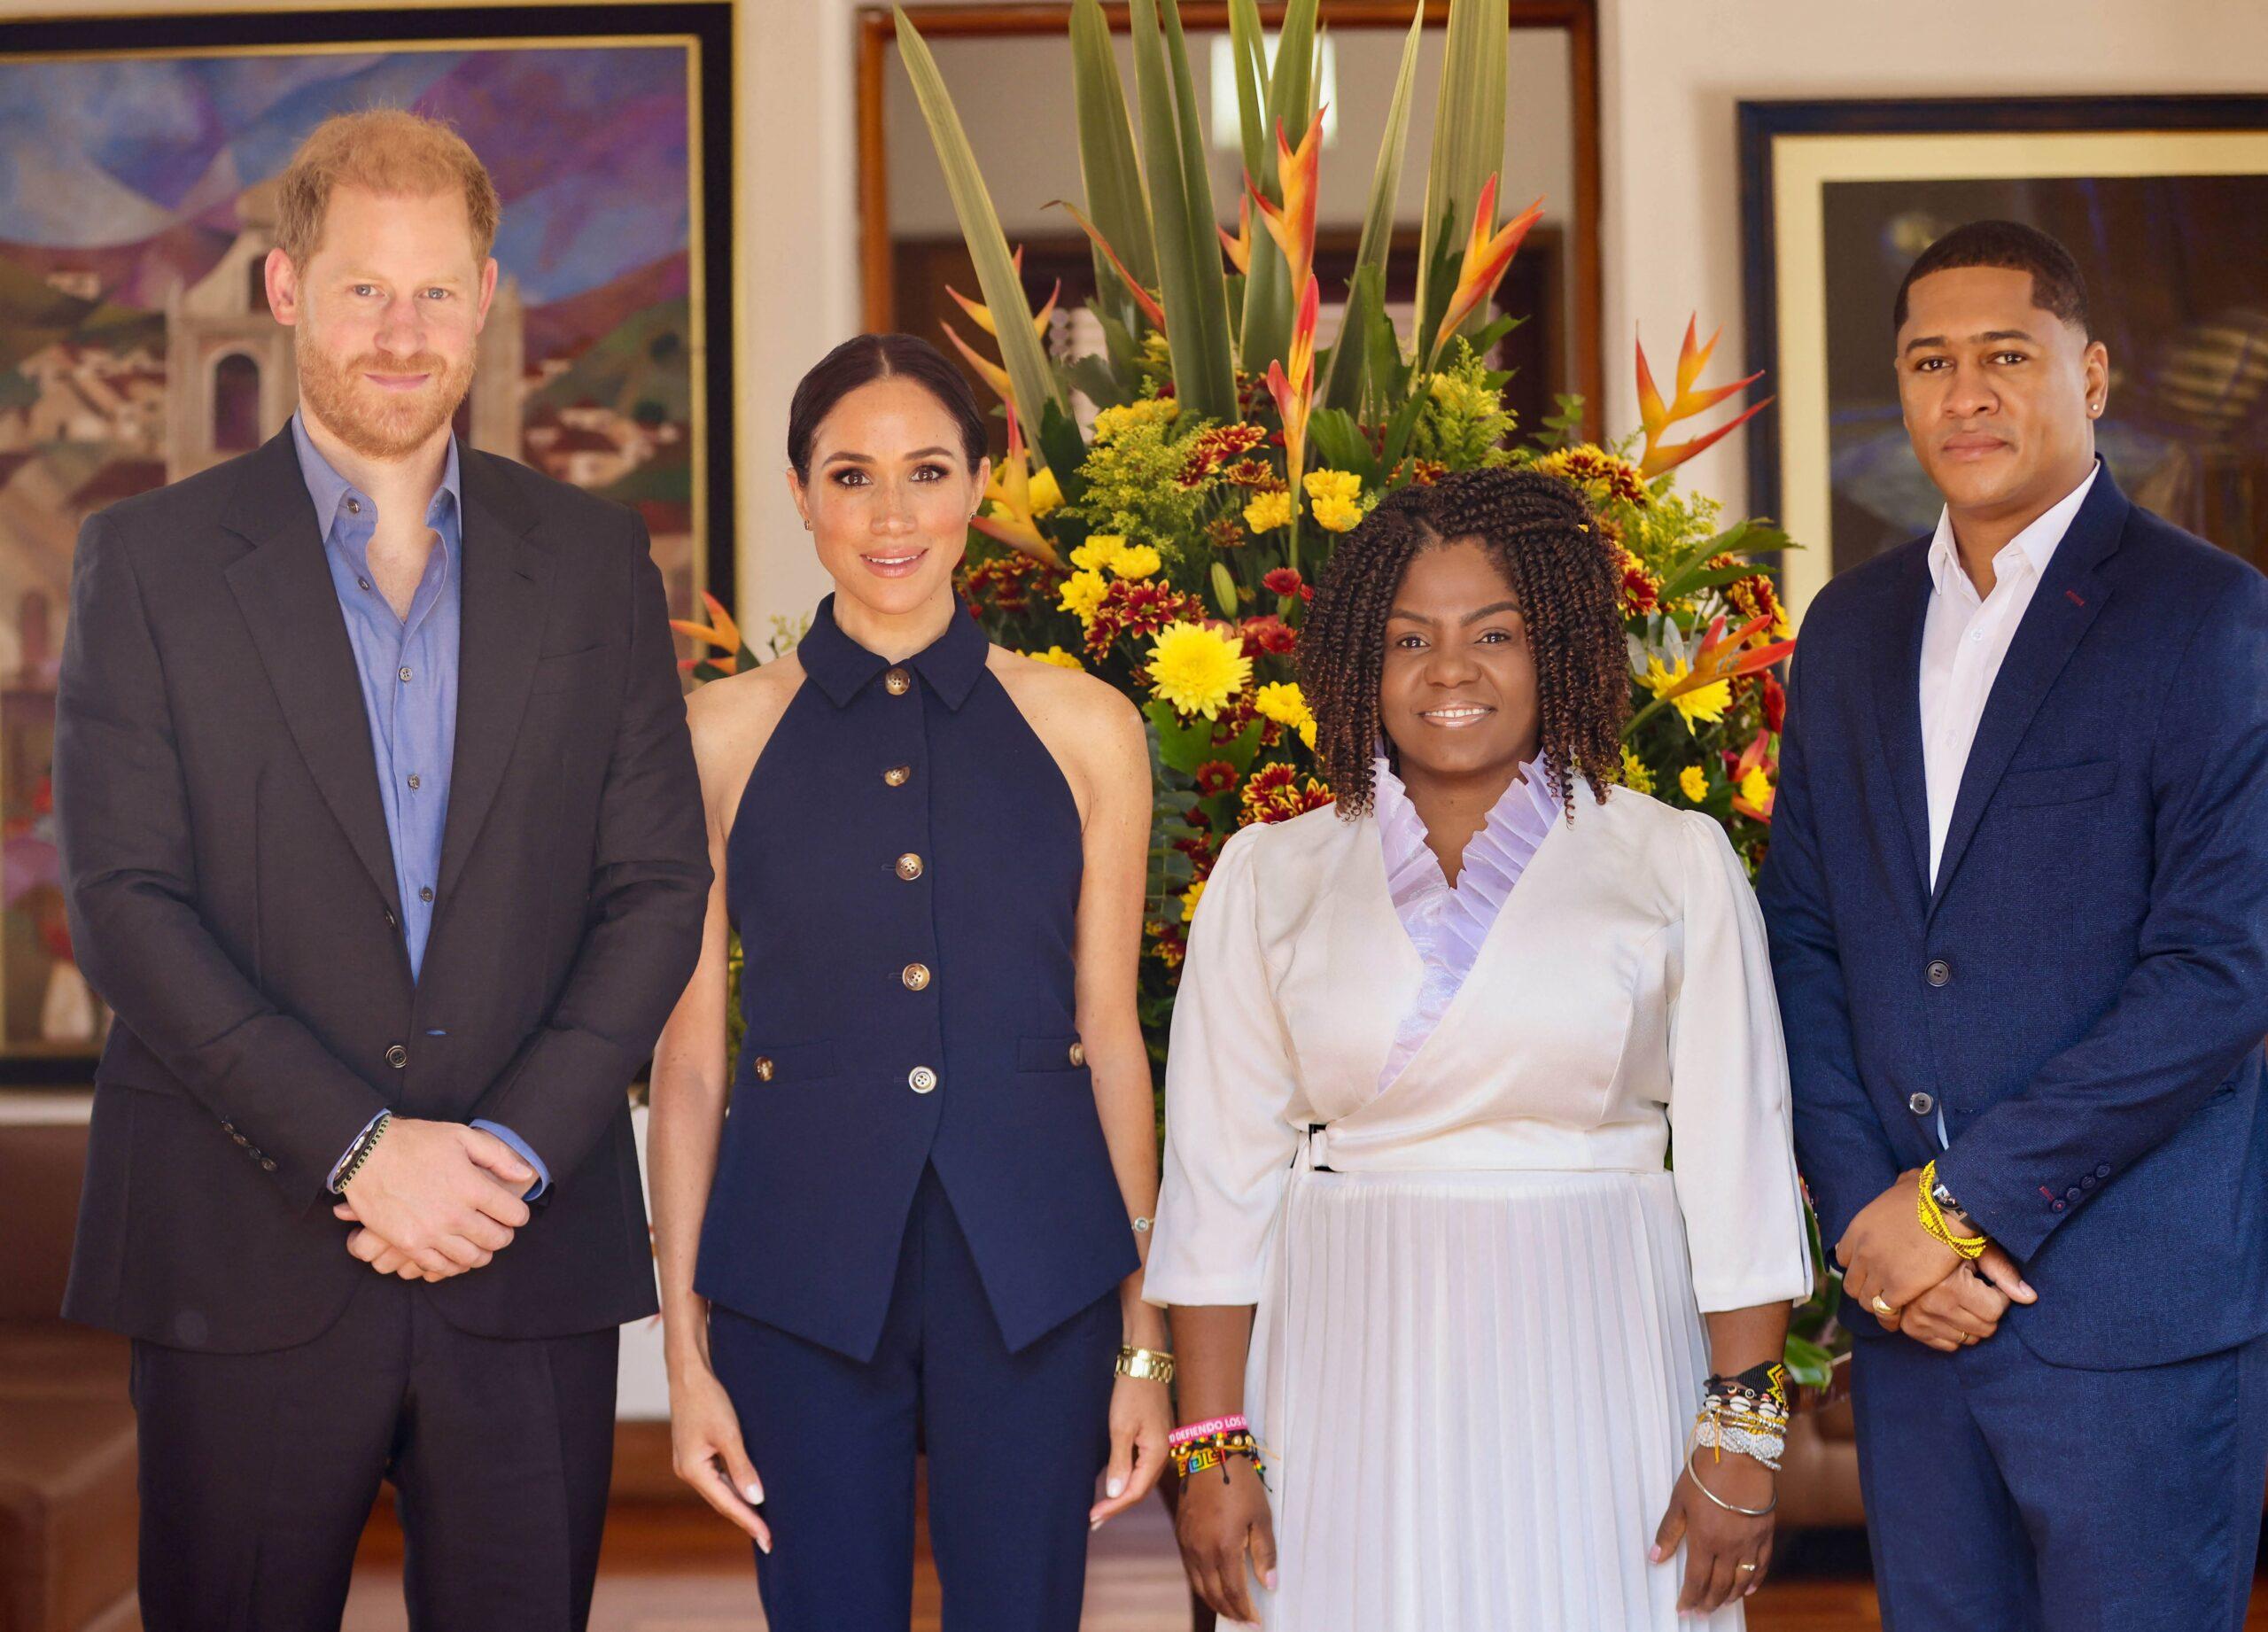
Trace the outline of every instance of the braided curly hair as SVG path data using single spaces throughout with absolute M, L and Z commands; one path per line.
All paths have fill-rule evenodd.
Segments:
M 1565 480 L 1532 470 L 1482 467 L 1394 491 L 1340 542 L 1308 610 L 1297 649 L 1300 686 L 1317 720 L 1317 749 L 1342 817 L 1351 820 L 1373 806 L 1373 747 L 1381 735 L 1380 698 L 1387 612 L 1411 559 L 1422 550 L 1472 540 L 1487 550 L 1518 595 L 1537 675 L 1542 759 L 1572 821 L 1575 770 L 1593 783 L 1599 804 L 1621 776 L 1620 734 L 1629 712 L 1629 683 L 1615 568 L 1592 512 L 1581 491 Z

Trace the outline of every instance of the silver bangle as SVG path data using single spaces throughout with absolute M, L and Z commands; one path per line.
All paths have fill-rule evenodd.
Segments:
M 1761 1509 L 1751 1509 L 1731 1504 L 1710 1490 L 1703 1481 L 1693 1462 L 1694 1452 L 1698 1449 L 1697 1442 L 1689 1441 L 1685 1462 L 1687 1473 L 1698 1490 L 1710 1501 L 1722 1509 L 1740 1516 L 1756 1518 L 1769 1516 L 1777 1507 L 1776 1488 L 1771 1504 Z

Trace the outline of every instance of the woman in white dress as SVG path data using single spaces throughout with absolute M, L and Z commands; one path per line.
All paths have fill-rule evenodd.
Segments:
M 1790 1308 L 1813 1284 L 1790 1139 L 1785 1061 L 1761 922 L 1744 874 L 1719 824 L 1617 786 L 1628 681 L 1610 555 L 1574 488 L 1537 473 L 1479 470 L 1393 493 L 1341 545 L 1302 632 L 1301 673 L 1338 805 L 1235 835 L 1220 853 L 1194 921 L 1168 1053 L 1165 1171 L 1146 1291 L 1172 1309 L 1184 1424 L 1247 1415 L 1266 1482 L 1249 1457 L 1199 1457 L 1183 1488 L 1178 1532 L 1194 1586 L 1224 1616 L 1290 1632 L 1603 1632 L 1700 1625 L 1728 1632 L 1769 1563 L 1773 1474 L 1770 1418 L 1752 1390 L 1781 1356 Z M 1705 1383 L 1767 1419 L 1753 1439 L 1699 1425 Z

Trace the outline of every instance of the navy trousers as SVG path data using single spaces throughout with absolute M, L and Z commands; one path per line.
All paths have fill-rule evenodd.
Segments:
M 1948 1356 L 1899 1336 L 1859 1342 L 1852 1386 L 1862 1486 L 1884 1632 L 1931 1632 L 1949 1627 L 2023 1632 L 2234 1632 L 2245 1620 L 2268 1480 L 2268 1338 L 2192 1360 L 2137 1370 L 2091 1371 L 2052 1365 L 2005 1328 L 1983 1343 Z
M 942 1591 L 943 1632 L 1076 1632 L 1081 1615 L 1091 1507 L 1107 1453 L 1113 1366 L 1122 1330 L 1115 1291 L 1013 1354 L 1001 1338 L 970 1252 L 933 1169 L 926 1170 L 911 1214 L 880 1348 L 865 1364 L 719 1306 L 711 1312 L 711 1364 L 735 1405 L 748 1452 L 763 1482 L 774 1550 L 757 1555 L 759 1588 L 771 1632 L 905 1632 L 912 1618 L 915 1456 L 927 1449 L 930 1535 Z
M 462 1333 L 433 1310 L 426 1286 L 370 1274 L 330 1329 L 297 1348 L 244 1355 L 198 1353 L 138 1341 L 133 1345 L 131 1389 L 140 1442 L 140 1598 L 147 1632 L 317 1632 L 340 1625 L 358 1541 L 383 1478 L 393 1484 L 406 1542 L 404 1583 L 409 1626 L 417 1632 L 574 1632 L 586 1624 L 605 1515 L 612 1455 L 618 1334 L 616 1328 L 556 1339 L 499 1340 Z

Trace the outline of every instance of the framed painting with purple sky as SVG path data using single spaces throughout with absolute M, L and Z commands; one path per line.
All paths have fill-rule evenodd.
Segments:
M 49 776 L 54 688 L 75 537 L 92 511 L 245 453 L 283 428 L 298 399 L 291 334 L 267 310 L 261 268 L 274 240 L 274 179 L 311 128 L 335 113 L 394 105 L 448 120 L 484 159 L 501 193 L 500 283 L 457 428 L 463 439 L 638 509 L 646 520 L 675 616 L 692 616 L 704 590 L 730 601 L 733 552 L 731 5 L 720 4 L 340 12 L 27 21 L 0 25 L 0 1083 L 84 1081 L 109 1018 L 74 965 L 58 882 Z

